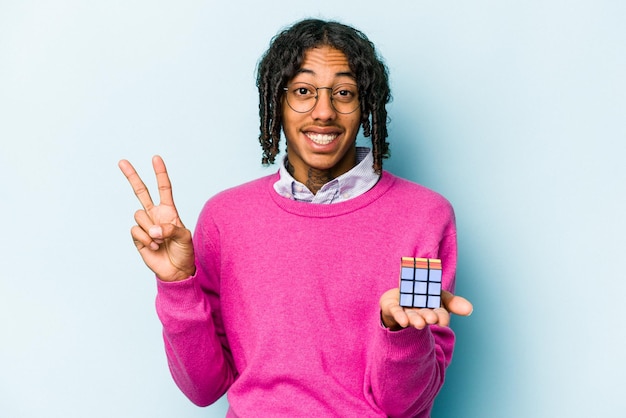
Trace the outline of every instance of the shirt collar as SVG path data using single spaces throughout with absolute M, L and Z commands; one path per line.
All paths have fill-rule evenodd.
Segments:
M 325 184 L 315 195 L 303 184 L 294 179 L 288 171 L 286 167 L 287 158 L 286 155 L 279 169 L 279 179 L 274 185 L 275 191 L 284 197 L 294 200 L 313 203 L 338 203 L 359 196 L 369 190 L 376 184 L 380 177 L 373 169 L 373 158 L 372 151 L 366 147 L 356 147 L 357 165 L 347 172 Z

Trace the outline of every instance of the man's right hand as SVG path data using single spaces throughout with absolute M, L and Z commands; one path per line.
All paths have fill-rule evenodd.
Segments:
M 136 225 L 132 227 L 131 232 L 135 245 L 147 266 L 163 281 L 178 281 L 183 280 L 195 274 L 195 268 L 194 252 L 191 232 L 182 223 L 174 204 L 171 185 L 164 162 L 158 155 L 151 160 L 157 180 L 160 201 L 158 206 L 155 206 L 147 188 L 129 161 L 123 159 L 119 163 L 119 167 L 128 180 L 143 208 L 135 213 Z

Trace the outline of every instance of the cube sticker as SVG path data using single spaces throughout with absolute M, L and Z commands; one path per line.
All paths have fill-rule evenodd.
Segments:
M 436 259 L 402 257 L 401 261 L 400 280 L 400 305 L 404 307 L 413 308 L 437 308 L 441 306 L 442 272 L 441 259 Z

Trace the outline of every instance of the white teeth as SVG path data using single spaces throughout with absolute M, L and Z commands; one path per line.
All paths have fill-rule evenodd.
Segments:
M 310 139 L 315 143 L 321 145 L 325 145 L 331 143 L 337 136 L 337 134 L 324 134 L 306 133 L 307 137 Z

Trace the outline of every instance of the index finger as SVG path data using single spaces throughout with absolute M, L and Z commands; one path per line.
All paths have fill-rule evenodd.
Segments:
M 134 168 L 130 162 L 126 160 L 122 160 L 117 164 L 129 182 L 135 194 L 139 200 L 144 209 L 148 211 L 154 207 L 152 199 L 148 190 L 146 186 L 139 176 Z

